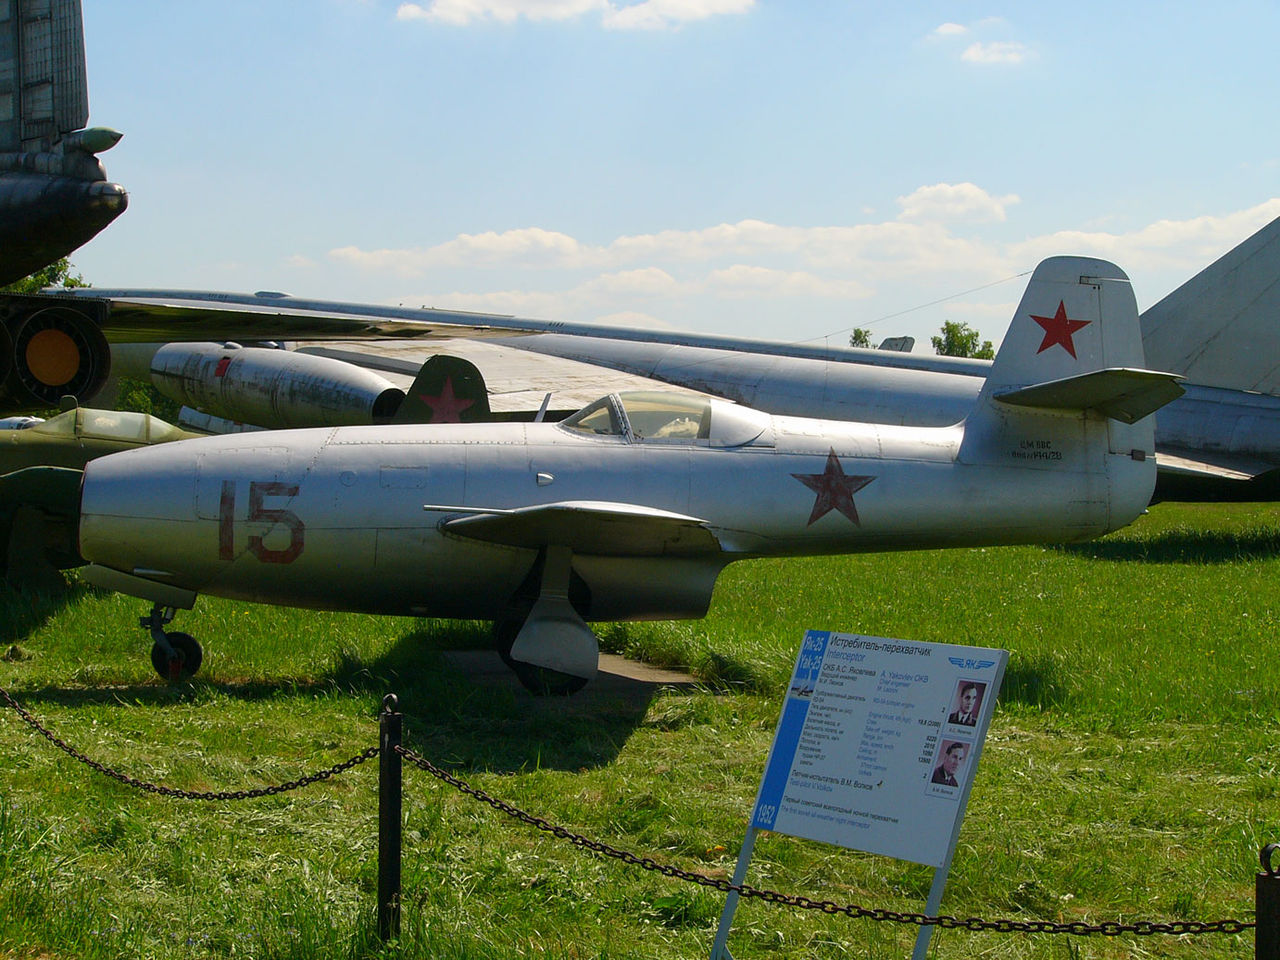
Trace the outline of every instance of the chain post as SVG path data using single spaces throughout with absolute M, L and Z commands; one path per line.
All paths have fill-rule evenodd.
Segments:
M 398 712 L 398 698 L 392 693 L 384 697 L 379 719 L 380 739 L 378 894 L 378 937 L 384 942 L 398 937 L 400 930 L 401 876 L 402 764 L 400 750 L 402 743 L 402 714 Z
M 1280 850 L 1280 843 L 1272 843 L 1263 847 L 1260 853 L 1262 872 L 1257 874 L 1255 883 L 1256 899 L 1255 960 L 1280 960 L 1280 870 L 1273 868 L 1271 861 L 1272 854 Z

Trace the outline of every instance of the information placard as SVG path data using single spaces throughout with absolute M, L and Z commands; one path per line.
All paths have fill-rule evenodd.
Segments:
M 799 653 L 750 825 L 937 867 L 948 862 L 1008 656 L 1001 650 L 809 630 Z

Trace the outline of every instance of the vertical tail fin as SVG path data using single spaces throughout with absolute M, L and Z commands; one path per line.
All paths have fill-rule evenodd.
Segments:
M 1114 264 L 1089 258 L 1055 257 L 1042 262 L 1033 274 L 973 410 L 965 422 L 959 458 L 962 463 L 1015 466 L 1076 474 L 1071 502 L 1079 502 L 1083 533 L 1085 517 L 1098 518 L 1102 509 L 1110 515 L 1101 519 L 1107 530 L 1128 522 L 1148 503 L 1155 480 L 1153 411 L 1182 392 L 1173 376 L 1145 370 L 1136 304 L 1127 276 Z
M 441 354 L 431 357 L 423 366 L 392 421 L 398 423 L 484 422 L 492 419 L 485 382 L 479 370 L 469 361 L 459 357 Z
M 1034 271 L 986 382 L 995 392 L 1072 377 L 1107 368 L 1141 368 L 1145 366 L 1135 299 L 1127 276 L 1114 264 L 1096 259 L 1077 257 L 1054 257 L 1043 261 Z
M 82 128 L 89 118 L 83 32 L 80 0 L 45 0 L 41 3 L 21 0 L 5 6 L 9 11 L 0 27 L 0 96 L 12 106 L 0 122 L 0 151 L 46 152 L 64 134 Z

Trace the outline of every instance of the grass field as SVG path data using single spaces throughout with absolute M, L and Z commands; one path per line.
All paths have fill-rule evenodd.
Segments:
M 942 907 L 961 916 L 1097 921 L 1251 919 L 1258 848 L 1280 838 L 1280 515 L 1273 506 L 1163 504 L 1127 530 L 1085 547 L 970 550 L 742 564 L 726 571 L 705 621 L 602 626 L 605 648 L 657 663 L 689 666 L 701 684 L 632 696 L 537 700 L 457 671 L 439 651 L 486 644 L 487 626 L 287 611 L 205 599 L 174 625 L 201 637 L 207 658 L 197 682 L 170 687 L 153 678 L 138 620 L 145 603 L 74 587 L 56 598 L 0 594 L 0 685 L 73 746 L 133 776 L 191 790 L 245 789 L 289 780 L 349 757 L 376 742 L 376 711 L 386 691 L 399 694 L 412 749 L 497 797 L 609 845 L 717 877 L 731 874 L 798 644 L 806 627 L 1007 648 L 1013 653 Z M 291 794 L 243 802 L 195 803 L 139 793 L 73 762 L 0 708 L 0 957 L 255 957 L 658 958 L 707 956 L 722 896 L 589 854 L 513 821 L 417 771 L 406 768 L 403 941 L 392 949 L 375 941 L 376 763 Z M 768 833 L 759 838 L 748 882 L 788 893 L 906 911 L 923 909 L 929 869 Z M 906 957 L 915 930 L 744 902 L 729 943 L 735 957 Z M 938 931 L 931 950 L 937 958 L 1251 957 L 1253 935 L 1065 937 Z

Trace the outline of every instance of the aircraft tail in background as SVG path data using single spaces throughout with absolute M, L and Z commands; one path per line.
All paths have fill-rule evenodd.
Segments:
M 492 419 L 486 386 L 483 377 L 473 363 L 460 357 L 443 354 L 432 355 L 422 367 L 391 422 L 396 423 L 439 423 L 456 422 L 467 423 L 484 422 Z
M 127 194 L 121 186 L 109 182 L 97 154 L 115 145 L 121 134 L 103 127 L 84 129 L 89 115 L 81 0 L 5 0 L 1 9 L 7 14 L 0 22 L 0 284 L 18 280 L 72 253 L 116 218 L 127 207 Z
M 1280 338 L 1280 218 L 1276 219 L 1142 313 L 1144 345 L 1149 366 L 1183 375 L 1192 383 L 1225 389 L 1251 391 L 1280 397 L 1280 352 L 1275 348 Z
M 80 0 L 10 0 L 4 4 L 7 15 L 0 24 L 0 60 L 10 67 L 0 75 L 0 151 L 35 153 L 47 151 L 66 134 L 85 127 L 89 112 L 82 16 Z

